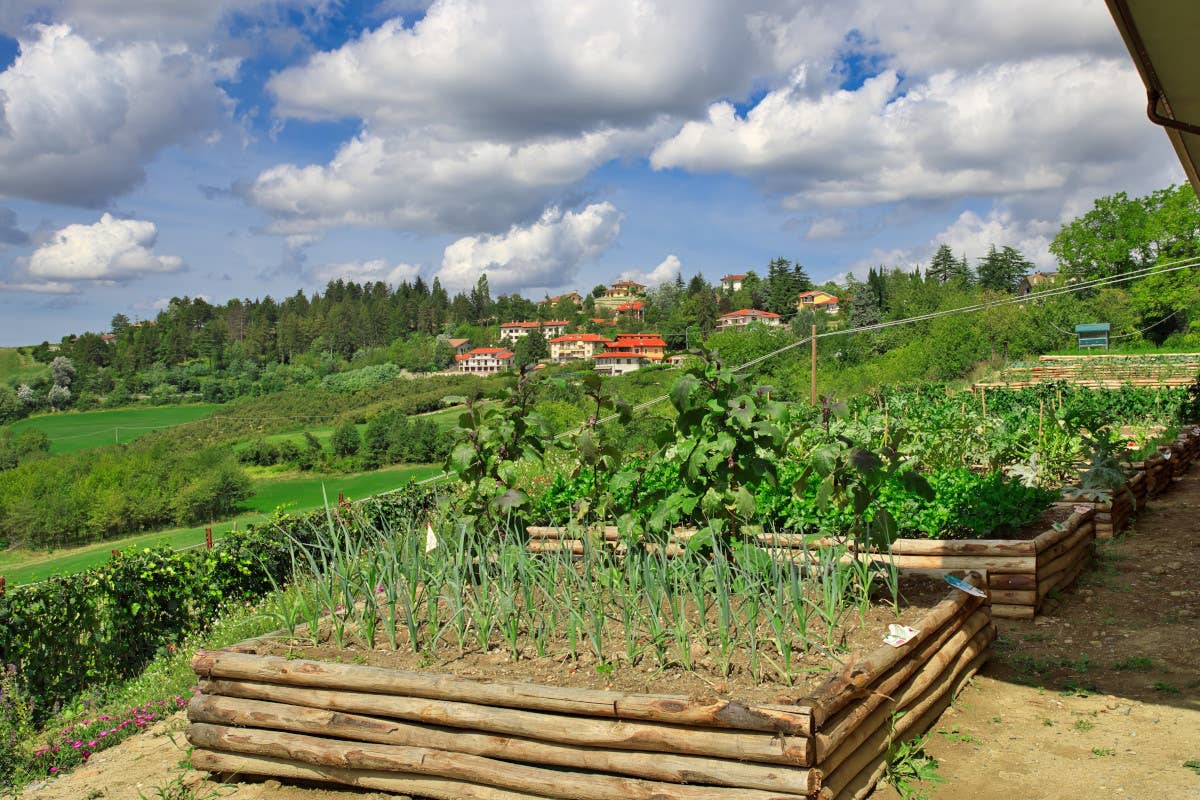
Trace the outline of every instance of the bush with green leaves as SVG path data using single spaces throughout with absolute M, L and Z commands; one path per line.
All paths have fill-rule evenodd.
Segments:
M 529 496 L 517 483 L 518 471 L 517 462 L 523 459 L 540 460 L 550 436 L 546 421 L 533 410 L 535 374 L 530 368 L 520 370 L 514 385 L 506 390 L 502 402 L 483 402 L 482 396 L 445 398 L 447 404 L 465 404 L 466 409 L 450 433 L 452 444 L 444 467 L 465 485 L 456 500 L 457 509 L 465 519 L 488 531 L 505 531 L 521 529 Z
M 424 516 L 435 501 L 434 493 L 412 485 L 405 490 L 332 509 L 297 515 L 278 515 L 271 521 L 234 532 L 211 549 L 178 551 L 146 548 L 124 551 L 99 567 L 76 574 L 55 576 L 43 582 L 10 588 L 0 596 L 0 664 L 15 666 L 10 679 L 19 690 L 0 696 L 28 699 L 35 719 L 44 718 L 79 694 L 135 675 L 158 653 L 218 617 L 223 607 L 257 598 L 290 579 L 295 567 L 290 548 L 296 543 L 315 541 L 333 523 L 348 530 L 406 529 Z

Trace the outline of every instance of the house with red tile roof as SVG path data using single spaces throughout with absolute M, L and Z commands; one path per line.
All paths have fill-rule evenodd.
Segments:
M 769 326 L 776 326 L 780 325 L 781 315 L 770 312 L 756 309 L 744 309 L 723 314 L 718 318 L 717 327 L 722 330 L 729 329 L 743 329 L 751 323 L 758 323 Z
M 500 324 L 500 336 L 503 340 L 514 342 L 533 330 L 540 328 L 544 336 L 551 337 L 562 335 L 566 330 L 569 324 L 567 320 L 552 320 L 543 322 L 535 321 L 515 321 Z
M 629 301 L 616 306 L 614 310 L 616 315 L 621 316 L 640 321 L 644 319 L 645 311 L 645 301 L 635 300 L 637 301 Z
M 800 310 L 811 309 L 819 309 L 831 314 L 838 314 L 838 298 L 827 292 L 820 290 L 815 290 L 806 292 L 800 294 L 798 298 L 798 307 Z
M 741 289 L 747 274 L 731 274 L 722 277 L 720 280 L 721 288 L 728 292 L 735 292 Z
M 567 361 L 592 359 L 598 354 L 604 352 L 611 343 L 609 339 L 594 333 L 574 333 L 561 335 L 549 341 L 551 359 L 559 363 L 563 363 Z
M 461 372 L 476 374 L 492 374 L 511 369 L 513 363 L 514 353 L 504 348 L 496 347 L 488 347 L 486 348 L 476 348 L 465 353 L 455 356 L 455 360 Z

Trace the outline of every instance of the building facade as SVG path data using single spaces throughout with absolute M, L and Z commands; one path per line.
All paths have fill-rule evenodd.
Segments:
M 718 319 L 717 325 L 718 329 L 741 329 L 752 323 L 758 323 L 768 326 L 779 326 L 781 318 L 779 314 L 756 309 L 744 309 L 721 315 Z
M 528 333 L 540 327 L 544 336 L 549 337 L 555 337 L 564 334 L 569 323 L 565 320 L 552 320 L 543 322 L 533 321 L 514 321 L 500 324 L 500 337 L 506 341 L 515 342 Z
M 551 359 L 559 363 L 574 360 L 584 360 L 594 358 L 597 354 L 605 352 L 611 343 L 609 339 L 593 333 L 576 333 L 561 335 L 549 341 Z
M 833 314 L 838 313 L 838 298 L 827 292 L 820 290 L 815 290 L 800 294 L 798 298 L 798 307 L 800 310 L 817 309 Z
M 728 292 L 735 292 L 741 289 L 746 278 L 746 274 L 733 274 L 724 276 L 720 280 L 721 288 Z
M 476 348 L 465 353 L 454 356 L 460 372 L 476 374 L 493 374 L 511 369 L 513 364 L 514 352 L 503 348 Z

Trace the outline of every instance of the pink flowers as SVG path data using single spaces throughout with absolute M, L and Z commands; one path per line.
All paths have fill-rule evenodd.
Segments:
M 62 748 L 52 742 L 34 751 L 33 756 L 40 764 L 40 768 L 50 775 L 59 775 L 82 763 L 86 763 L 95 752 L 115 744 L 163 718 L 166 710 L 173 711 L 187 706 L 187 699 L 178 695 L 148 702 L 141 707 L 132 707 L 117 715 L 101 714 L 93 718 L 81 719 L 62 729 L 57 738 Z M 194 692 L 200 691 L 195 687 Z

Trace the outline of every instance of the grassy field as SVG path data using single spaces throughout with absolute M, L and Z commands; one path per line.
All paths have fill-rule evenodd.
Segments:
M 197 404 L 159 407 L 140 407 L 82 412 L 67 412 L 34 416 L 14 423 L 10 427 L 15 431 L 37 429 L 45 432 L 51 441 L 51 453 L 67 453 L 117 443 L 128 442 L 153 430 L 186 423 L 208 415 L 219 406 L 212 404 Z
M 13 378 L 21 379 L 33 377 L 48 372 L 48 367 L 35 361 L 31 356 L 21 354 L 17 348 L 7 347 L 0 347 L 0 383 L 6 384 Z
M 214 538 L 220 539 L 236 526 L 244 527 L 247 523 L 261 521 L 281 505 L 292 511 L 304 511 L 322 507 L 326 494 L 332 503 L 341 491 L 348 499 L 356 500 L 438 474 L 441 468 L 430 465 L 405 465 L 361 474 L 321 476 L 258 482 L 254 496 L 243 505 L 247 512 L 232 519 L 212 524 Z M 33 582 L 55 574 L 68 574 L 102 564 L 110 557 L 111 551 L 134 547 L 165 546 L 177 549 L 204 543 L 204 525 L 194 527 L 163 530 L 51 553 L 20 551 L 0 552 L 0 572 L 10 585 Z

